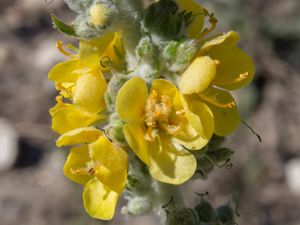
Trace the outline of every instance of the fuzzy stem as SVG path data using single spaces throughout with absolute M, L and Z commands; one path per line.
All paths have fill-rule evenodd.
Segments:
M 119 19 L 121 21 L 120 26 L 120 30 L 121 30 L 124 43 L 125 50 L 127 55 L 128 65 L 128 70 L 130 70 L 135 67 L 138 61 L 137 56 L 136 58 L 135 50 L 142 36 L 141 31 L 141 24 L 143 9 L 143 1 L 139 0 L 128 0 L 123 3 L 121 3 L 120 7 L 124 9 L 120 11 L 122 12 Z

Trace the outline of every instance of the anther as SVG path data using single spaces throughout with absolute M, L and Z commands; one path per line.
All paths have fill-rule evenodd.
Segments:
M 89 168 L 76 168 L 78 169 L 71 168 L 70 170 L 73 175 L 93 175 L 95 173 L 95 169 L 93 168 L 87 169 Z
M 209 13 L 204 7 L 203 10 L 204 16 L 208 17 L 209 19 L 210 26 L 209 28 L 205 28 L 200 34 L 199 33 L 198 40 L 200 40 L 207 35 L 213 31 L 216 27 L 218 21 L 215 17 L 213 13 Z

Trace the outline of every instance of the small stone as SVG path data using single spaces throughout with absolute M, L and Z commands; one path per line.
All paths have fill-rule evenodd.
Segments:
M 8 121 L 0 118 L 0 171 L 5 171 L 13 167 L 14 164 L 16 160 L 18 152 L 18 136 L 16 131 Z
M 291 192 L 295 193 L 300 195 L 300 178 L 299 180 L 300 172 L 300 158 L 295 158 L 297 159 L 293 159 L 288 162 L 287 163 L 285 167 L 285 172 L 287 184 Z

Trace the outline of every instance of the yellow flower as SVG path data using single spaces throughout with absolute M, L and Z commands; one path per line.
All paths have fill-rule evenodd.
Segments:
M 54 66 L 49 73 L 49 79 L 55 82 L 57 90 L 60 91 L 60 95 L 66 98 L 70 98 L 73 104 L 64 103 L 61 97 L 57 97 L 58 103 L 50 111 L 53 120 L 52 125 L 53 130 L 60 134 L 76 128 L 88 126 L 104 118 L 100 113 L 105 109 L 105 102 L 104 97 L 107 86 L 106 81 L 102 73 L 106 71 L 109 65 L 104 66 L 101 60 L 104 57 L 109 59 L 110 63 L 116 66 L 122 64 L 121 60 L 119 59 L 122 48 L 122 41 L 119 33 L 114 34 L 110 33 L 99 39 L 88 41 L 81 41 L 80 46 L 79 53 L 74 55 L 70 55 L 70 59 Z M 59 45 L 60 50 L 66 54 L 61 45 Z M 118 52 L 115 51 L 119 48 Z
M 182 75 L 178 85 L 181 92 L 186 95 L 195 95 L 209 105 L 214 115 L 215 123 L 215 133 L 221 136 L 225 136 L 231 133 L 240 124 L 240 117 L 234 100 L 230 93 L 225 90 L 234 90 L 242 87 L 250 83 L 254 75 L 254 65 L 250 57 L 236 46 L 240 36 L 235 32 L 229 32 L 204 41 L 202 46 L 197 56 L 194 60 Z
M 126 123 L 124 127 L 124 133 L 126 141 L 132 149 L 143 162 L 148 165 L 151 175 L 157 180 L 165 183 L 180 184 L 186 181 L 194 174 L 197 164 L 194 156 L 189 151 L 185 150 L 182 146 L 192 150 L 200 149 L 207 144 L 212 135 L 214 125 L 212 113 L 209 108 L 203 103 L 192 98 L 187 102 L 184 97 L 180 94 L 175 85 L 168 81 L 163 79 L 158 79 L 153 81 L 149 92 L 145 81 L 138 77 L 134 77 L 125 83 L 118 93 L 117 100 L 117 112 L 120 118 Z
M 70 131 L 62 135 L 57 141 L 57 146 L 76 145 L 71 150 L 64 167 L 64 174 L 71 180 L 80 184 L 84 185 L 83 198 L 84 202 L 84 206 L 88 214 L 93 217 L 104 220 L 109 220 L 113 217 L 119 194 L 122 193 L 126 183 L 127 177 L 127 162 L 128 164 L 127 153 L 117 145 L 110 142 L 101 131 L 95 128 L 90 127 L 88 128 L 79 128 Z

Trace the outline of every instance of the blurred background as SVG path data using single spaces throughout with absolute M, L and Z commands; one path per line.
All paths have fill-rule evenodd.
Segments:
M 231 147 L 235 152 L 233 159 L 234 167 L 230 169 L 215 169 L 207 181 L 200 180 L 186 184 L 184 194 L 193 207 L 198 200 L 192 192 L 210 192 L 208 197 L 216 206 L 228 200 L 231 195 L 237 196 L 239 200 L 239 209 L 241 216 L 238 220 L 239 225 L 300 225 L 300 61 L 300 0 L 200 0 L 202 4 L 215 13 L 219 21 L 218 31 L 237 30 L 241 35 L 241 47 L 254 58 L 256 69 L 256 77 L 253 84 L 238 93 L 238 100 L 243 118 L 261 135 L 262 144 L 249 129 L 242 125 L 238 131 L 227 139 L 225 145 Z M 81 200 L 81 187 L 67 180 L 62 173 L 62 166 L 66 156 L 63 151 L 55 148 L 54 141 L 57 136 L 50 129 L 50 117 L 47 110 L 55 104 L 54 98 L 56 93 L 51 82 L 47 80 L 47 73 L 54 64 L 65 59 L 55 49 L 56 40 L 73 41 L 64 37 L 52 28 L 49 12 L 53 11 L 60 17 L 70 22 L 74 16 L 61 0 L 0 0 L 0 161 L 0 225 L 52 225 L 141 224 L 148 225 L 159 224 L 149 216 L 137 218 L 125 218 L 118 214 L 112 222 L 105 223 L 91 219 L 85 214 Z

